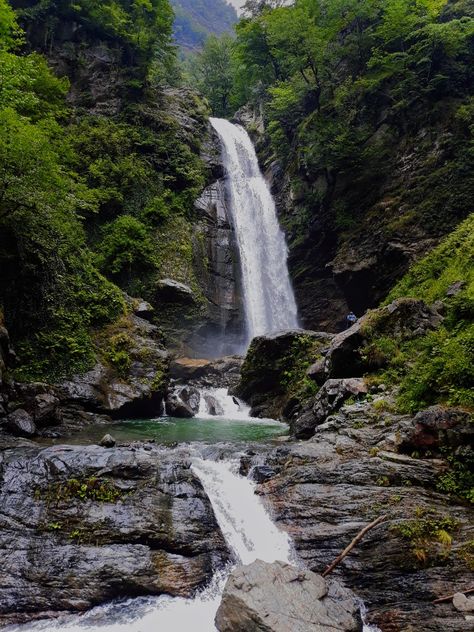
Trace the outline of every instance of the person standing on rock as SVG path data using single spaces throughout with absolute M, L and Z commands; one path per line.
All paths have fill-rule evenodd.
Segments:
M 347 328 L 349 328 L 357 322 L 357 318 L 353 311 L 350 311 L 346 318 Z

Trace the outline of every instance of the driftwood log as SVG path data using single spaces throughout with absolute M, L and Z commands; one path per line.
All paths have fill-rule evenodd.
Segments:
M 323 578 L 324 577 L 331 573 L 334 569 L 350 552 L 360 541 L 364 537 L 367 532 L 379 524 L 387 519 L 386 515 L 379 517 L 375 520 L 362 529 L 355 537 L 351 542 L 342 552 L 325 570 L 322 574 Z
M 474 586 L 465 590 L 460 590 L 455 593 L 445 596 L 436 599 L 431 602 L 434 604 L 436 604 L 451 600 L 456 595 L 454 594 L 460 593 L 466 595 L 474 592 Z

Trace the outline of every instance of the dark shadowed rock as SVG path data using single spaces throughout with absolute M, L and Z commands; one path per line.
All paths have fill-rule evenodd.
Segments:
M 189 304 L 194 304 L 196 300 L 192 289 L 188 286 L 172 279 L 162 279 L 157 282 L 156 287 L 157 299 L 158 303 L 161 301 L 165 303 L 175 303 L 188 305 Z
M 82 611 L 100 603 L 114 599 L 166 593 L 177 596 L 188 596 L 210 579 L 214 571 L 228 560 L 229 554 L 209 501 L 185 454 L 176 454 L 147 445 L 106 449 L 98 446 L 56 447 L 43 450 L 27 447 L 0 453 L 0 564 L 2 579 L 0 587 L 0 624 L 13 620 L 20 612 L 26 617 L 53 611 Z
M 126 373 L 119 375 L 112 365 L 99 361 L 93 369 L 82 375 L 77 375 L 59 385 L 58 392 L 63 404 L 81 406 L 89 411 L 108 414 L 119 418 L 128 417 L 157 416 L 163 412 L 163 401 L 167 385 L 168 355 L 162 344 L 160 329 L 150 323 L 132 314 L 128 316 L 120 330 L 113 333 L 121 333 L 127 342 L 130 365 Z
M 52 392 L 44 392 L 46 393 L 41 393 L 35 396 L 32 405 L 34 419 L 36 424 L 41 427 L 55 425 L 58 423 L 58 418 L 57 411 L 60 401 Z
M 15 435 L 26 437 L 36 435 L 36 427 L 33 419 L 29 413 L 22 409 L 18 409 L 6 416 L 6 428 Z
M 294 369 L 304 358 L 300 358 L 298 348 L 303 347 L 312 347 L 315 354 L 315 348 L 320 348 L 321 353 L 329 345 L 333 336 L 324 332 L 316 332 L 300 330 L 290 330 L 276 333 L 270 336 L 262 336 L 253 339 L 241 370 L 241 380 L 233 392 L 252 406 L 251 414 L 255 416 L 281 418 L 288 402 L 288 394 L 284 386 L 288 372 Z
M 258 560 L 247 566 L 239 567 L 232 572 L 225 587 L 221 604 L 216 615 L 216 627 L 221 632 L 353 632 L 362 630 L 355 598 L 349 591 L 337 586 L 337 599 L 332 594 L 324 578 L 307 570 L 301 570 L 281 561 L 271 564 Z
M 367 394 L 368 388 L 363 379 L 359 378 L 352 378 L 348 379 L 331 379 L 326 381 L 314 399 L 308 410 L 291 421 L 290 426 L 293 433 L 297 438 L 306 439 L 312 436 L 316 427 L 324 422 L 328 416 L 338 410 L 346 400 L 352 397 L 359 398 Z
M 191 418 L 195 416 L 193 409 L 185 402 L 181 399 L 178 392 L 173 392 L 167 395 L 165 406 L 166 414 L 172 417 L 185 418 Z
M 443 320 L 442 316 L 432 307 L 427 306 L 423 301 L 405 298 L 396 300 L 384 307 L 370 311 L 356 322 L 352 327 L 334 337 L 325 356 L 324 371 L 327 377 L 338 378 L 360 376 L 365 372 L 380 366 L 368 360 L 364 353 L 364 348 L 372 338 L 379 336 L 388 336 L 400 339 L 409 339 L 426 334 L 430 330 L 436 329 Z M 321 380 L 321 371 L 313 369 L 316 380 Z

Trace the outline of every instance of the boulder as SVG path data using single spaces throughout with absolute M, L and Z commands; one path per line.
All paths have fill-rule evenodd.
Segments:
M 191 418 L 195 416 L 195 413 L 191 407 L 181 399 L 178 393 L 174 392 L 168 394 L 166 399 L 165 406 L 166 414 L 171 417 L 184 418 Z
M 116 441 L 114 437 L 110 434 L 106 434 L 100 441 L 99 444 L 101 447 L 110 448 L 114 447 L 116 445 Z
M 57 411 L 60 401 L 53 393 L 49 392 L 41 393 L 35 396 L 32 403 L 32 409 L 35 423 L 40 427 L 45 426 L 56 425 L 58 421 Z
M 367 394 L 368 388 L 365 382 L 362 378 L 348 378 L 346 379 L 331 379 L 326 381 L 310 405 L 305 411 L 290 422 L 291 431 L 298 438 L 303 439 L 307 439 L 313 436 L 316 427 L 325 422 L 328 416 L 332 414 L 339 409 L 346 400 L 352 397 L 359 398 Z
M 114 331 L 114 335 L 121 334 L 127 341 L 130 365 L 125 374 L 117 371 L 113 365 L 104 360 L 98 361 L 94 368 L 84 374 L 75 376 L 58 385 L 58 392 L 62 402 L 68 405 L 80 405 L 88 411 L 108 414 L 117 418 L 130 417 L 157 416 L 163 413 L 163 401 L 167 385 L 168 355 L 161 342 L 161 331 L 155 326 L 131 313 L 118 331 Z
M 463 612 L 474 612 L 474 597 L 468 597 L 462 593 L 456 593 L 453 597 L 453 605 L 458 611 Z
M 194 414 L 197 414 L 199 411 L 201 396 L 199 390 L 192 386 L 185 386 L 179 390 L 178 394 L 180 399 L 192 410 Z
M 6 416 L 6 427 L 11 433 L 17 436 L 28 437 L 36 434 L 36 427 L 33 419 L 29 413 L 22 409 L 18 409 Z
M 242 356 L 225 356 L 214 360 L 189 358 L 185 357 L 175 359 L 170 366 L 170 377 L 181 383 L 191 384 L 195 386 L 203 387 L 228 388 L 235 387 L 239 380 L 240 376 L 240 371 L 243 361 Z
M 236 395 L 251 405 L 251 415 L 264 417 L 283 418 L 289 395 L 285 386 L 288 374 L 298 369 L 298 364 L 307 359 L 301 357 L 301 349 L 308 349 L 308 353 L 317 355 L 318 349 L 321 354 L 329 345 L 333 336 L 324 332 L 317 332 L 301 330 L 288 330 L 271 335 L 258 337 L 253 339 L 247 354 L 241 370 L 241 379 L 234 391 Z
M 206 392 L 203 396 L 205 401 L 207 413 L 213 416 L 220 416 L 224 415 L 224 410 L 220 403 L 218 402 L 216 398 Z
M 432 453 L 438 451 L 440 447 L 447 447 L 456 448 L 460 446 L 469 446 L 473 444 L 474 438 L 474 426 L 473 421 L 474 417 L 472 413 L 458 408 L 447 408 L 439 405 L 435 405 L 419 412 L 415 416 L 413 422 L 403 433 L 400 450 L 407 453 L 414 451 L 428 451 Z
M 301 570 L 282 562 L 269 563 L 258 560 L 247 566 L 239 567 L 232 572 L 226 584 L 221 602 L 215 618 L 216 627 L 221 632 L 352 632 L 362 630 L 356 599 L 351 592 L 337 585 L 332 591 L 323 577 L 308 570 Z
M 129 296 L 128 294 L 124 293 L 124 298 L 128 307 L 132 311 L 134 315 L 147 321 L 151 321 L 155 312 L 154 308 L 150 303 L 146 301 L 141 298 L 137 298 Z
M 158 303 L 162 302 L 167 303 L 175 303 L 183 305 L 192 305 L 196 303 L 196 299 L 192 290 L 189 286 L 169 278 L 165 278 L 158 281 L 156 285 L 156 295 Z
M 132 447 L 58 446 L 42 449 L 32 446 L 9 450 L 7 459 L 0 457 L 0 564 L 2 579 L 0 595 L 0 627 L 20 616 L 25 619 L 49 616 L 48 612 L 81 611 L 114 599 L 164 594 L 191 598 L 195 591 L 211 580 L 214 570 L 229 562 L 229 552 L 216 520 L 210 501 L 185 454 L 167 452 L 149 444 L 136 444 Z

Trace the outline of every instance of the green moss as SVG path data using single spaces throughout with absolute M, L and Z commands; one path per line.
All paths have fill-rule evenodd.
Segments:
M 449 465 L 449 470 L 440 476 L 437 483 L 437 487 L 438 491 L 462 498 L 474 504 L 474 455 L 468 450 L 463 454 L 463 450 L 459 450 L 454 454 L 447 454 L 447 458 Z M 445 448 L 445 452 L 449 449 Z
M 38 489 L 35 492 L 35 498 L 44 500 L 49 504 L 53 503 L 57 505 L 69 502 L 74 500 L 87 501 L 91 501 L 101 503 L 115 503 L 124 497 L 124 492 L 118 488 L 114 482 L 96 477 L 92 477 L 79 479 L 73 478 L 63 482 L 52 483 L 45 491 Z
M 412 557 L 407 564 L 415 568 L 445 561 L 450 556 L 453 536 L 459 528 L 459 521 L 448 515 L 441 515 L 434 512 L 428 513 L 423 510 L 416 510 L 417 518 L 394 525 L 391 529 L 410 544 Z

